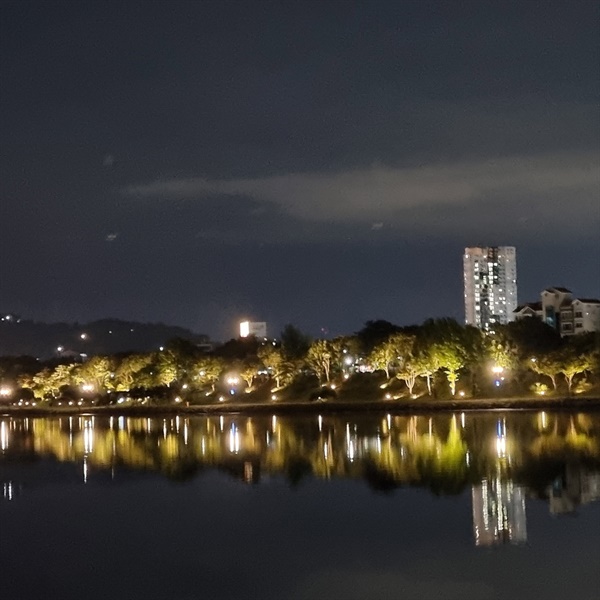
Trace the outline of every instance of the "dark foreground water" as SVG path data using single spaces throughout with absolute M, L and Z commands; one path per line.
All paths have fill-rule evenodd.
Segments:
M 402 416 L 382 414 L 299 417 L 234 416 L 155 419 L 93 416 L 31 419 L 0 418 L 0 597 L 10 599 L 246 599 L 424 599 L 552 599 L 597 600 L 600 596 L 600 413 L 493 413 Z

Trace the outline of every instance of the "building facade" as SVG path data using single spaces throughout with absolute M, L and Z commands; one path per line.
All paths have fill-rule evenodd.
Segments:
M 517 283 L 516 248 L 511 246 L 499 246 L 495 247 L 466 247 L 463 257 L 465 316 L 466 324 L 475 326 L 486 331 L 493 331 L 495 324 L 505 324 L 514 319 L 514 312 L 517 307 Z
M 569 289 L 562 287 L 548 287 L 541 292 L 541 302 L 529 303 L 518 306 L 514 312 L 514 319 L 518 320 L 531 317 L 538 318 L 564 336 L 569 336 L 584 333 L 600 331 L 600 300 L 589 298 L 574 298 L 572 293 Z
M 267 338 L 267 322 L 258 322 L 242 321 L 239 325 L 239 334 L 241 338 L 245 338 L 250 336 L 254 336 L 259 339 Z

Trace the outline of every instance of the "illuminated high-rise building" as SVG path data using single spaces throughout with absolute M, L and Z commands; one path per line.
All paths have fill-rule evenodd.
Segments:
M 463 257 L 464 281 L 465 320 L 467 325 L 472 325 L 487 331 L 493 331 L 495 324 L 505 324 L 513 320 L 513 312 L 517 306 L 517 284 L 516 251 L 515 247 L 509 246 L 499 246 L 495 247 L 466 247 Z

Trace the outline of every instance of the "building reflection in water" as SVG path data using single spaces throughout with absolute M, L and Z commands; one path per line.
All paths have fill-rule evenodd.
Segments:
M 526 489 L 512 481 L 511 474 L 513 463 L 512 451 L 515 447 L 515 442 L 508 437 L 506 417 L 497 421 L 496 428 L 495 450 L 496 454 L 494 467 L 495 474 L 484 478 L 481 483 L 472 487 L 472 502 L 474 538 L 476 546 L 487 546 L 506 543 L 518 544 L 527 542 L 526 509 L 525 499 Z
M 404 486 L 423 487 L 438 495 L 454 495 L 471 492 L 475 544 L 481 546 L 503 543 L 522 543 L 527 540 L 526 497 L 547 499 L 551 513 L 560 514 L 574 510 L 580 505 L 600 499 L 600 413 L 543 413 L 484 413 L 424 415 L 396 415 L 392 414 L 288 416 L 282 415 L 222 415 L 215 417 L 190 417 L 182 415 L 163 418 L 88 415 L 52 418 L 0 418 L 0 487 L 4 500 L 12 500 L 29 485 L 12 475 L 4 477 L 3 465 L 20 465 L 18 473 L 27 473 L 28 465 L 41 458 L 77 465 L 80 481 L 88 484 L 96 475 L 110 474 L 110 482 L 125 470 L 156 472 L 173 479 L 189 479 L 206 469 L 218 469 L 247 484 L 258 484 L 264 475 L 286 477 L 294 485 L 306 477 L 364 479 L 373 489 L 387 491 Z
M 567 513 L 573 513 L 579 505 L 589 503 L 595 501 L 600 500 L 600 472 L 589 473 L 573 465 L 567 464 L 562 475 L 556 478 L 548 489 L 549 502 L 550 512 L 557 515 Z
M 487 546 L 500 543 L 523 543 L 527 541 L 525 490 L 520 486 L 516 486 L 512 480 L 503 480 L 499 478 L 490 480 L 485 479 L 478 485 L 472 487 L 473 524 L 475 541 L 476 546 Z

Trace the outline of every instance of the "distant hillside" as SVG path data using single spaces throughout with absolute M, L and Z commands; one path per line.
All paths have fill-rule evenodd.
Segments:
M 155 350 L 172 338 L 182 338 L 198 344 L 209 344 L 208 336 L 195 333 L 185 328 L 157 323 L 144 323 L 107 319 L 84 324 L 74 323 L 42 323 L 15 318 L 0 320 L 0 356 L 29 355 L 43 359 L 55 356 L 74 356 L 83 353 L 89 356 L 96 354 L 111 354 L 130 351 L 148 351 Z

